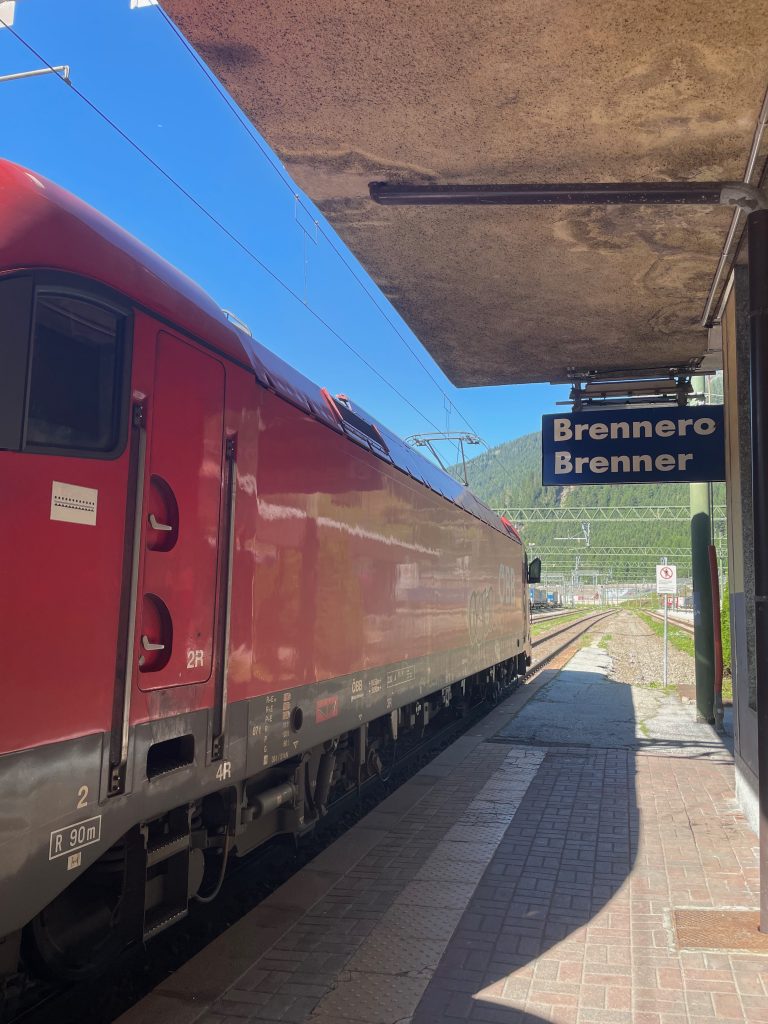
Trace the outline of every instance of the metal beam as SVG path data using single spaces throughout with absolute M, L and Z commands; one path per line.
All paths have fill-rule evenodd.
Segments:
M 538 549 L 534 549 L 533 553 L 538 557 L 542 557 L 543 570 L 548 572 L 559 571 L 591 572 L 596 571 L 624 571 L 650 574 L 655 582 L 655 567 L 659 562 L 659 557 L 653 556 L 648 562 L 644 563 L 638 560 L 622 560 L 618 562 L 603 559 L 587 562 L 555 557 L 548 558 L 540 553 Z M 687 560 L 677 560 L 678 573 L 681 577 L 690 576 L 691 566 L 690 555 Z
M 0 76 L 0 83 L 8 82 L 53 74 L 58 75 L 66 84 L 71 85 L 70 70 L 70 65 L 55 66 L 42 68 L 26 71 L 8 74 Z
M 370 198 L 382 205 L 579 205 L 589 204 L 720 205 L 724 187 L 733 187 L 731 182 L 676 182 L 576 183 L 553 184 L 533 183 L 512 184 L 392 184 L 385 182 L 370 182 L 369 187 Z
M 548 543 L 529 542 L 527 546 L 535 549 L 536 555 L 543 557 L 547 555 L 560 558 L 570 557 L 579 558 L 584 562 L 604 558 L 616 558 L 637 559 L 647 561 L 657 560 L 660 554 L 671 559 L 676 559 L 686 562 L 690 562 L 691 556 L 690 548 L 672 548 L 664 547 L 658 550 L 647 546 L 643 548 L 615 546 L 593 546 L 589 548 L 570 549 L 562 545 L 555 545 Z
M 557 522 L 586 521 L 591 522 L 624 522 L 677 521 L 689 523 L 690 519 L 690 509 L 688 505 L 669 506 L 563 506 L 541 507 L 518 507 L 508 506 L 493 509 L 498 515 L 502 515 L 514 523 Z M 726 507 L 722 505 L 714 506 L 713 520 L 718 521 L 726 521 Z

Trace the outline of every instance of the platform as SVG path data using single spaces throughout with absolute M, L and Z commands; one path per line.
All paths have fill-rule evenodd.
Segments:
M 561 671 L 548 671 L 531 687 L 514 695 L 259 906 L 119 1019 L 121 1024 L 228 1024 L 246 1021 L 321 1024 L 436 1024 L 442 1022 L 621 1024 L 689 1024 L 700 1021 L 768 1021 L 768 943 L 755 931 L 758 896 L 757 841 L 735 803 L 733 757 L 711 728 L 693 723 L 694 710 L 670 694 L 610 681 L 611 662 L 605 650 L 598 646 L 581 649 Z

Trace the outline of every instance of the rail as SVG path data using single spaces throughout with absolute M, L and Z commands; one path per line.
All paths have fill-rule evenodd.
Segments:
M 682 630 L 692 635 L 694 634 L 694 627 L 680 619 L 669 616 L 668 621 L 668 625 Z M 647 613 L 654 619 L 663 622 L 664 620 L 664 615 L 660 613 L 651 611 Z
M 553 631 L 549 631 L 538 638 L 532 644 L 532 649 L 585 623 L 589 624 L 577 635 L 580 636 L 590 628 L 594 620 L 600 620 L 608 615 L 615 614 L 615 608 L 608 611 L 597 612 L 562 626 L 561 628 Z M 522 679 L 527 680 L 534 668 L 539 666 L 538 661 Z M 569 641 L 563 646 L 567 646 L 573 641 Z

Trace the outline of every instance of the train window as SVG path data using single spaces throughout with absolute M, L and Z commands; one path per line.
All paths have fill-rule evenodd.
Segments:
M 124 318 L 110 309 L 71 295 L 40 292 L 37 297 L 33 335 L 24 448 L 45 448 L 107 453 L 118 443 L 123 330 Z
M 31 276 L 15 276 L 0 279 L 0 349 L 2 353 L 2 371 L 0 375 L 0 449 L 16 450 L 20 449 L 26 386 L 31 312 L 32 308 L 33 282 Z

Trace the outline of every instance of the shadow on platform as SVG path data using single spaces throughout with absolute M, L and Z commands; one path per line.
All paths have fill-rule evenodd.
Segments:
M 728 758 L 715 731 L 699 726 L 689 729 L 683 720 L 695 710 L 676 701 L 655 737 L 636 712 L 643 702 L 633 687 L 610 680 L 604 671 L 593 671 L 585 650 L 522 709 L 491 741 L 546 749 L 545 756 L 461 919 L 412 1019 L 413 1024 L 434 1024 L 462 1020 L 492 1024 L 539 1024 L 554 1020 L 575 1021 L 588 941 L 592 975 L 606 974 L 603 984 L 628 982 L 628 956 L 618 964 L 611 961 L 628 953 L 630 909 L 628 878 L 637 859 L 640 823 L 636 786 L 639 754 L 723 761 Z M 587 925 L 611 903 L 610 910 L 586 938 Z M 675 741 L 673 716 L 682 713 L 679 739 Z M 560 943 L 565 944 L 555 957 L 542 958 Z M 631 1019 L 628 1012 L 609 1016 L 611 1020 Z M 600 1020 L 597 1003 L 590 1019 Z M 545 981 L 552 981 L 548 1000 Z M 536 977 L 536 998 L 530 989 Z M 696 729 L 707 731 L 697 739 Z

